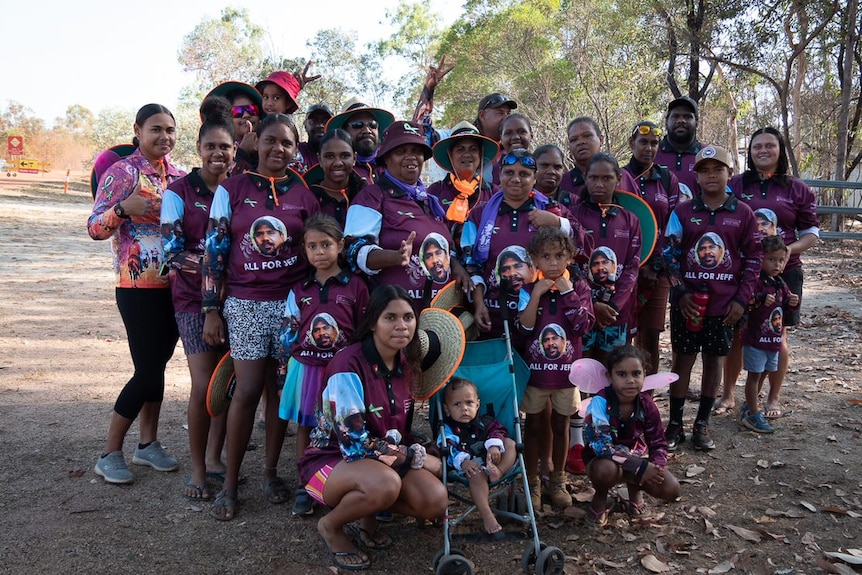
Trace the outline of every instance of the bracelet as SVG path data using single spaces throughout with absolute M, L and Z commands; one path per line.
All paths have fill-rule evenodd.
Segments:
M 212 311 L 220 311 L 221 308 L 220 305 L 203 305 L 201 309 L 202 313 L 206 314 Z

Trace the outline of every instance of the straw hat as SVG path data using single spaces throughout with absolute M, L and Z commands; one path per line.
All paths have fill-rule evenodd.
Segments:
M 472 341 L 478 338 L 478 328 L 473 315 L 468 309 L 464 292 L 460 287 L 456 281 L 451 281 L 441 289 L 437 293 L 431 301 L 429 307 L 443 309 L 451 313 L 458 318 L 464 329 L 467 341 Z
M 118 144 L 99 153 L 94 160 L 93 167 L 91 171 L 90 182 L 91 192 L 94 200 L 98 190 L 98 185 L 101 178 L 110 166 L 119 160 L 132 154 L 136 148 L 133 144 Z
M 437 142 L 432 149 L 434 161 L 444 170 L 451 173 L 455 173 L 449 154 L 450 150 L 461 140 L 467 138 L 471 138 L 479 143 L 481 147 L 481 153 L 484 164 L 489 164 L 493 162 L 499 151 L 499 145 L 491 139 L 481 135 L 478 129 L 472 124 L 466 121 L 462 121 L 454 126 L 450 136 Z
M 421 312 L 418 325 L 418 335 L 420 350 L 422 375 L 414 381 L 413 396 L 415 400 L 427 400 L 443 387 L 452 376 L 460 364 L 465 350 L 466 338 L 461 322 L 453 315 L 447 311 L 429 307 Z
M 207 411 L 211 417 L 217 417 L 226 411 L 232 398 L 236 383 L 233 360 L 229 351 L 222 358 L 217 365 L 210 380 L 207 391 L 206 401 Z

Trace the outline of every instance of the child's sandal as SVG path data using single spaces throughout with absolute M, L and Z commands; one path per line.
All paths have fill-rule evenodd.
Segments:
M 648 515 L 648 509 L 646 503 L 642 501 L 640 502 L 626 501 L 625 506 L 625 510 L 627 514 L 631 517 L 643 517 Z
M 590 506 L 585 517 L 585 524 L 595 530 L 599 530 L 607 525 L 609 516 L 609 510 L 606 508 L 600 511 L 596 511 Z

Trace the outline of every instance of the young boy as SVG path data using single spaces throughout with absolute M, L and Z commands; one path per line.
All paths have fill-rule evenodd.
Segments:
M 742 338 L 744 367 L 748 371 L 745 387 L 746 402 L 742 405 L 740 422 L 743 427 L 759 433 L 773 433 L 774 427 L 768 423 L 764 414 L 758 407 L 758 393 L 768 372 L 777 371 L 779 353 L 781 346 L 784 314 L 792 312 L 799 304 L 798 294 L 793 294 L 780 275 L 789 256 L 789 249 L 779 235 L 768 235 L 762 239 L 763 263 L 753 300 L 753 308 L 749 313 L 747 327 Z
M 537 271 L 535 282 L 520 290 L 518 328 L 528 339 L 523 355 L 531 371 L 531 377 L 520 407 L 526 414 L 524 437 L 524 454 L 531 499 L 535 508 L 541 507 L 541 479 L 538 473 L 538 460 L 541 449 L 541 440 L 547 433 L 542 427 L 542 413 L 550 400 L 552 406 L 551 423 L 553 472 L 551 476 L 551 502 L 556 507 L 571 506 L 571 497 L 566 489 L 566 460 L 569 448 L 569 419 L 577 411 L 580 399 L 578 390 L 569 383 L 568 376 L 571 363 L 582 356 L 582 336 L 590 330 L 595 320 L 589 285 L 577 275 L 572 276 L 567 268 L 573 263 L 575 251 L 571 238 L 559 228 L 539 227 L 528 247 L 528 252 Z
M 492 536 L 501 532 L 502 528 L 491 510 L 489 502 L 489 483 L 497 481 L 513 467 L 517 455 L 515 442 L 507 436 L 505 428 L 489 416 L 478 417 L 480 402 L 476 386 L 472 382 L 456 377 L 449 382 L 444 391 L 444 431 L 445 443 L 449 450 L 447 464 L 460 473 L 468 480 L 471 497 L 482 518 L 485 531 Z
M 753 293 L 761 267 L 762 251 L 756 218 L 751 208 L 727 192 L 727 184 L 732 174 L 733 161 L 729 151 L 717 146 L 706 146 L 697 154 L 694 168 L 702 195 L 691 201 L 677 206 L 672 213 L 667 227 L 664 254 L 671 272 L 671 344 L 675 355 L 672 370 L 680 378 L 670 386 L 670 418 L 665 432 L 669 451 L 676 451 L 685 439 L 683 428 L 683 411 L 693 366 L 700 351 L 703 363 L 702 393 L 693 428 L 692 442 L 696 450 L 710 450 L 716 448 L 707 426 L 723 370 L 724 359 L 731 348 L 733 326 L 739 321 Z M 694 296 L 706 301 L 702 307 Z

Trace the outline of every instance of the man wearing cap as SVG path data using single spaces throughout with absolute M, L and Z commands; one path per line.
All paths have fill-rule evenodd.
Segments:
M 380 136 L 395 120 L 394 115 L 386 110 L 369 106 L 356 98 L 352 98 L 346 105 L 343 111 L 329 120 L 326 125 L 326 132 L 338 128 L 348 132 L 353 140 L 353 146 L 357 156 L 354 171 L 369 184 L 375 184 L 383 168 L 377 163 L 377 153 L 380 146 Z
M 692 371 L 698 352 L 702 357 L 702 392 L 693 428 L 692 442 L 696 450 L 710 450 L 715 448 L 708 424 L 726 357 L 730 351 L 734 327 L 752 298 L 761 267 L 762 251 L 756 217 L 749 206 L 727 191 L 727 184 L 733 172 L 733 159 L 728 151 L 717 146 L 705 146 L 696 155 L 693 167 L 701 192 L 691 201 L 676 205 L 668 223 L 664 253 L 672 278 L 670 325 L 674 356 L 672 372 L 679 374 L 679 380 L 670 386 L 670 415 L 665 433 L 669 451 L 676 451 L 686 438 L 683 429 L 683 411 Z M 708 238 L 711 245 L 724 247 L 723 255 L 716 252 L 706 255 L 704 238 Z M 694 299 L 695 292 L 705 293 L 708 298 L 704 311 Z M 700 329 L 696 331 L 689 327 L 690 320 L 699 320 Z
M 697 140 L 696 134 L 699 118 L 699 107 L 695 100 L 687 96 L 683 96 L 673 100 L 668 104 L 665 124 L 666 134 L 662 140 L 654 161 L 660 165 L 667 166 L 677 177 L 680 183 L 680 193 L 689 197 L 699 193 L 696 175 L 694 171 L 695 158 L 698 152 L 703 148 L 703 144 Z
M 298 150 L 303 159 L 303 173 L 319 162 L 320 143 L 326 131 L 326 124 L 334 115 L 332 110 L 328 104 L 324 103 L 317 103 L 308 107 L 305 120 L 303 126 L 307 135 L 308 141 L 298 143 Z

